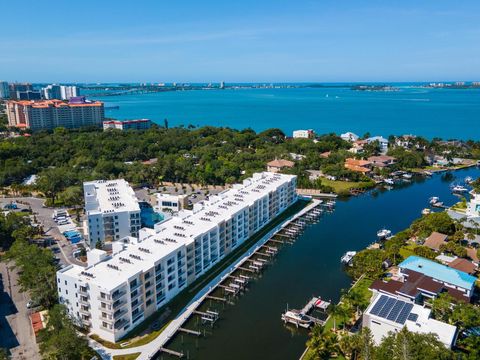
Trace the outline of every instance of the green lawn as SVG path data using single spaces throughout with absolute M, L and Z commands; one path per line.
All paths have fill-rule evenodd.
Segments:
M 171 301 L 163 307 L 158 310 L 134 329 L 124 338 L 117 343 L 113 343 L 106 341 L 95 335 L 91 336 L 92 338 L 108 348 L 117 349 L 126 348 L 130 348 L 146 344 L 156 338 L 168 324 L 191 300 L 199 290 L 229 266 L 242 255 L 255 243 L 258 241 L 275 227 L 308 205 L 309 201 L 300 200 L 274 219 L 262 229 L 241 245 L 227 256 L 211 270 L 191 284 L 191 285 L 181 292 Z M 146 335 L 138 337 L 147 331 L 153 322 L 157 321 L 161 315 L 167 308 L 171 311 L 169 316 L 163 320 L 162 329 L 155 331 L 151 331 Z M 122 347 L 120 344 L 128 342 L 128 345 Z
M 410 244 L 403 246 L 399 251 L 401 256 L 405 259 L 409 257 L 410 256 L 415 255 L 414 250 L 414 249 L 419 246 L 415 244 Z
M 349 194 L 350 189 L 365 189 L 370 188 L 375 186 L 375 182 L 360 182 L 342 181 L 336 180 L 336 181 L 325 179 L 327 178 L 322 178 L 321 181 L 322 185 L 328 186 L 333 188 L 335 193 L 340 195 L 344 195 Z

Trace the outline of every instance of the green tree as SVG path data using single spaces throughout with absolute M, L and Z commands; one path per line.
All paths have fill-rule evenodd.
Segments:
M 39 335 L 40 343 L 40 350 L 41 354 L 44 359 L 59 360 L 83 360 L 90 359 L 92 355 L 92 351 L 88 346 L 87 340 L 83 337 L 79 335 L 67 313 L 65 306 L 56 304 L 49 312 L 46 328 L 40 331 Z

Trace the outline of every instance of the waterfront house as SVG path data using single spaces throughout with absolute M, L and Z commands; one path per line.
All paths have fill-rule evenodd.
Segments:
M 446 243 L 448 239 L 448 235 L 443 234 L 438 232 L 432 232 L 432 233 L 425 241 L 423 245 L 435 251 L 440 251 L 440 247 Z
M 385 155 L 382 155 L 378 156 L 372 156 L 367 159 L 368 161 L 372 163 L 372 166 L 377 167 L 387 167 L 394 164 L 396 159 L 394 157 Z
M 464 272 L 444 265 L 428 259 L 417 256 L 410 256 L 398 265 L 399 270 L 402 275 L 411 270 L 421 273 L 434 279 L 434 280 L 443 284 L 450 289 L 455 289 L 461 292 L 466 297 L 471 298 L 473 294 L 474 289 L 477 278 Z
M 436 297 L 441 293 L 446 292 L 455 299 L 469 303 L 470 299 L 464 292 L 448 287 L 429 276 L 423 274 L 412 270 L 405 270 L 398 274 L 394 279 L 387 281 L 379 279 L 373 282 L 369 288 L 374 294 L 379 293 L 395 297 L 402 300 L 418 304 L 423 304 L 426 299 L 432 299 Z
M 359 136 L 352 132 L 347 132 L 340 135 L 341 139 L 346 140 L 344 141 L 354 142 L 358 140 L 359 138 Z
M 364 160 L 359 160 L 352 158 L 347 158 L 344 165 L 345 167 L 346 168 L 352 171 L 359 172 L 366 174 L 370 172 L 371 170 L 372 163 L 370 161 Z
M 267 171 L 270 172 L 277 173 L 286 168 L 293 168 L 295 164 L 294 162 L 288 160 L 280 159 L 276 159 L 267 163 Z
M 370 329 L 375 343 L 379 344 L 384 337 L 388 336 L 389 332 L 397 332 L 405 327 L 411 332 L 427 334 L 431 333 L 436 335 L 441 343 L 450 348 L 455 344 L 457 332 L 457 328 L 452 325 L 436 320 L 431 317 L 431 310 L 422 306 L 408 302 L 383 294 L 377 294 L 366 310 L 363 316 L 362 325 Z
M 469 193 L 471 194 L 470 200 L 467 207 L 466 213 L 467 217 L 471 218 L 474 217 L 480 217 L 480 195 L 473 191 Z
M 381 136 L 376 136 L 366 139 L 366 140 L 368 144 L 375 142 L 378 142 L 380 148 L 380 152 L 383 154 L 385 154 L 387 152 L 388 148 L 388 139 L 385 138 Z

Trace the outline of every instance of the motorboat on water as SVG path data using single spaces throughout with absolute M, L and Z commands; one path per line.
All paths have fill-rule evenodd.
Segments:
M 433 173 L 431 171 L 425 170 L 423 173 L 427 176 L 433 176 Z
M 432 196 L 429 200 L 429 203 L 432 205 L 434 205 L 440 201 L 440 198 L 435 196 L 433 198 Z
M 463 193 L 468 192 L 468 188 L 465 187 L 460 185 L 455 185 L 451 187 L 452 192 L 457 193 Z
M 389 185 L 393 185 L 395 184 L 394 180 L 390 178 L 385 178 L 387 179 L 384 179 L 385 184 Z
M 423 214 L 421 215 L 427 215 L 431 213 L 432 212 L 431 209 L 427 208 L 424 208 L 421 213 Z
M 351 265 L 353 259 L 357 252 L 355 251 L 347 251 L 341 258 L 341 263 L 347 265 Z
M 303 314 L 300 311 L 296 310 L 287 310 L 286 312 L 282 314 L 281 319 L 286 323 L 290 323 L 294 324 L 298 327 L 309 328 L 312 324 L 312 320 L 310 317 Z
M 468 176 L 464 179 L 464 182 L 467 184 L 471 184 L 474 180 L 472 177 Z
M 413 175 L 409 173 L 406 173 L 401 176 L 405 179 L 410 179 L 414 176 Z
M 391 230 L 384 228 L 377 231 L 377 237 L 382 240 L 387 238 L 392 235 L 390 234 L 392 233 Z

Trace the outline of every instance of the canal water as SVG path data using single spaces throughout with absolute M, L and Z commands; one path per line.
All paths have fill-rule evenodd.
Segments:
M 405 229 L 415 219 L 421 216 L 421 210 L 428 206 L 428 201 L 431 196 L 438 196 L 447 205 L 453 205 L 459 198 L 451 194 L 449 186 L 453 183 L 462 183 L 466 176 L 480 177 L 480 168 L 471 168 L 450 173 L 450 178 L 444 174 L 437 174 L 428 179 L 419 179 L 397 186 L 391 190 L 375 190 L 355 198 L 338 201 L 334 213 L 324 215 L 317 224 L 309 226 L 293 245 L 286 245 L 280 250 L 273 263 L 264 271 L 259 279 L 250 283 L 248 291 L 239 297 L 233 305 L 225 305 L 214 302 L 203 307 L 219 310 L 220 318 L 213 328 L 205 327 L 206 336 L 198 338 L 191 335 L 179 335 L 166 347 L 184 352 L 191 359 L 223 360 L 266 359 L 298 359 L 304 350 L 308 331 L 285 326 L 280 318 L 287 305 L 291 308 L 302 308 L 314 294 L 328 300 L 338 301 L 341 289 L 349 287 L 351 280 L 344 272 L 340 263 L 340 258 L 347 250 L 361 250 L 376 239 L 376 231 L 384 226 L 395 232 Z M 193 318 L 186 328 L 195 327 Z M 168 355 L 160 355 L 166 359 Z

